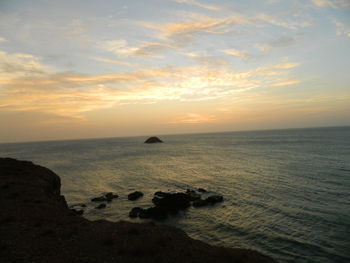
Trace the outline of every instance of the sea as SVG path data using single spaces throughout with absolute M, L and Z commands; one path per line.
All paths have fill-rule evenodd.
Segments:
M 211 194 L 223 194 L 224 202 L 210 206 L 197 208 L 192 207 L 157 224 L 171 225 L 183 229 L 190 237 L 215 245 L 237 248 L 253 249 L 270 256 L 280 262 L 350 262 L 350 127 L 296 129 L 194 134 L 170 135 L 159 136 L 165 143 L 145 144 L 146 136 L 134 137 L 0 144 L 0 156 L 28 160 L 51 169 L 61 177 L 62 185 L 61 190 L 69 205 L 86 204 L 85 212 L 83 216 L 91 220 L 105 219 L 112 221 L 125 220 L 135 222 L 142 222 L 147 220 L 129 218 L 128 213 L 132 208 L 137 206 L 146 208 L 152 206 L 151 200 L 155 191 L 177 191 L 182 192 L 191 189 L 204 188 Z M 118 193 L 119 198 L 115 199 L 104 209 L 95 209 L 96 204 L 89 200 L 106 192 Z M 143 197 L 136 201 L 128 201 L 127 195 L 136 190 L 144 193 Z

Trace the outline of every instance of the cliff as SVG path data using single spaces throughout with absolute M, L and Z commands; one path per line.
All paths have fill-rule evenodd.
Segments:
M 236 249 L 212 246 L 190 238 L 181 230 L 173 227 L 156 225 L 152 223 L 145 223 L 141 224 L 125 222 L 119 222 L 115 223 L 103 220 L 95 221 L 90 221 L 78 215 L 68 208 L 64 197 L 60 195 L 60 178 L 55 173 L 44 167 L 39 166 L 27 161 L 20 161 L 8 158 L 0 158 L 0 262 L 32 262 L 68 263 L 131 262 L 218 262 L 275 262 L 274 260 L 255 251 L 243 249 Z

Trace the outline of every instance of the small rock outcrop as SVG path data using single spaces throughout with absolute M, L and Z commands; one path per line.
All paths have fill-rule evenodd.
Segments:
M 128 200 L 134 201 L 142 197 L 143 195 L 143 193 L 139 191 L 134 191 L 136 192 L 133 192 L 129 194 L 128 195 Z
M 164 142 L 157 137 L 151 137 L 147 139 L 144 143 L 149 143 L 147 144 L 156 143 L 162 143 Z
M 209 205 L 213 205 L 223 201 L 223 195 L 208 195 L 209 193 L 205 190 L 201 188 L 195 190 L 187 189 L 185 193 L 169 191 L 168 192 L 160 191 L 155 192 L 152 201 L 155 206 L 146 209 L 138 207 L 133 208 L 129 213 L 129 217 L 134 218 L 138 217 L 143 219 L 147 218 L 158 220 L 162 220 L 166 219 L 170 215 L 176 215 L 180 210 L 184 210 L 188 208 L 192 205 L 194 207 L 201 207 Z M 208 198 L 202 199 L 201 193 L 205 193 Z M 136 194 L 141 192 L 135 192 L 128 195 L 133 195 L 133 198 L 136 198 Z
M 54 173 L 48 169 L 26 161 L 19 161 L 8 158 L 0 158 L 0 262 L 8 263 L 12 262 L 59 263 L 71 262 L 76 263 L 110 263 L 114 262 L 137 263 L 165 262 L 170 263 L 190 262 L 197 263 L 218 263 L 229 262 L 252 263 L 274 263 L 275 261 L 269 257 L 248 249 L 236 249 L 209 245 L 191 238 L 183 231 L 174 227 L 149 223 L 111 222 L 104 220 L 90 221 L 70 210 L 63 196 L 60 195 L 60 178 Z M 161 208 L 150 209 L 135 209 L 134 212 L 140 216 L 148 216 Z M 158 211 L 157 216 L 162 214 Z

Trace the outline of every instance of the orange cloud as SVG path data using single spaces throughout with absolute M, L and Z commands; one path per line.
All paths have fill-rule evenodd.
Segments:
M 204 33 L 221 34 L 226 32 L 228 27 L 232 25 L 239 24 L 243 24 L 248 23 L 248 20 L 237 15 L 235 17 L 221 18 L 214 18 L 200 15 L 196 14 L 190 14 L 185 22 L 160 24 L 142 23 L 143 26 L 154 29 L 159 30 L 161 33 L 160 38 L 169 40 L 176 40 L 176 44 L 177 46 L 185 44 L 194 37 L 195 34 L 200 33 Z
M 169 123 L 174 124 L 194 124 L 211 123 L 217 121 L 217 120 L 216 116 L 212 115 L 202 115 L 194 113 L 189 113 L 184 116 L 177 118 L 174 120 L 169 122 Z
M 36 111 L 71 117 L 83 118 L 86 112 L 113 107 L 113 105 L 154 103 L 160 101 L 198 101 L 228 98 L 251 89 L 291 84 L 288 75 L 288 70 L 299 65 L 290 62 L 262 67 L 240 72 L 234 71 L 229 64 L 213 64 L 207 63 L 203 65 L 183 67 L 171 67 L 143 69 L 114 74 L 93 75 L 68 72 L 58 73 L 40 63 L 40 59 L 27 54 L 9 54 L 2 53 L 2 59 L 0 63 L 0 81 L 1 85 L 0 106 L 3 110 L 20 111 Z M 204 116 L 192 114 L 185 119 L 177 120 L 190 123 L 213 121 L 215 116 Z M 276 74 L 280 83 L 276 83 L 275 78 Z

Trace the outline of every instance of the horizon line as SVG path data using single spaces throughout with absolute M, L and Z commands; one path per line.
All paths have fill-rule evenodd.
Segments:
M 0 142 L 0 145 L 5 144 L 14 144 L 35 143 L 56 142 L 73 141 L 94 140 L 113 139 L 120 138 L 118 139 L 127 138 L 143 137 L 160 136 L 167 136 L 186 135 L 207 134 L 228 133 L 251 132 L 273 131 L 286 130 L 310 129 L 343 128 L 350 128 L 350 124 L 346 125 L 324 126 L 299 127 L 285 128 L 277 128 L 257 129 L 253 129 L 231 130 L 220 131 L 208 132 L 201 132 L 167 133 L 157 135 L 153 134 L 138 135 L 128 136 L 99 137 L 77 138 L 62 139 L 42 140 L 38 140 L 18 141 Z

